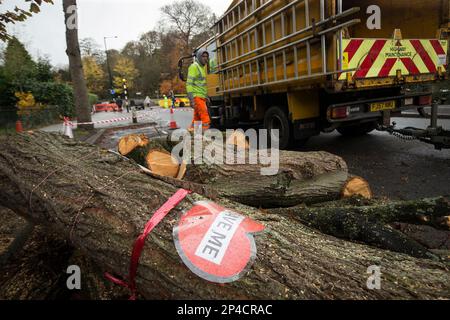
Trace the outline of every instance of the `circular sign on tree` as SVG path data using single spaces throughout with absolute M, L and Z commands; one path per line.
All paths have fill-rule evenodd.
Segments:
M 173 233 L 176 248 L 185 265 L 194 273 L 205 280 L 217 283 L 229 283 L 240 279 L 251 266 L 256 256 L 257 250 L 253 234 L 265 230 L 263 225 L 233 211 L 224 208 L 212 202 L 198 202 L 189 211 L 182 215 L 178 224 L 174 228 Z

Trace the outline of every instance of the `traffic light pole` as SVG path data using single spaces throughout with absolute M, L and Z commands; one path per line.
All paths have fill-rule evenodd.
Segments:
M 128 99 L 128 89 L 126 81 L 126 79 L 123 79 L 123 92 L 125 103 L 127 107 L 127 111 L 129 114 L 130 107 Z M 137 123 L 137 116 L 136 109 L 134 108 L 132 108 L 132 115 L 133 123 Z

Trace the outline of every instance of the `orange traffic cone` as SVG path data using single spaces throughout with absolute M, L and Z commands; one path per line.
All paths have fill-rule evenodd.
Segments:
M 174 130 L 179 128 L 174 118 L 174 113 L 173 106 L 170 111 L 170 123 L 169 127 L 170 129 L 174 129 Z
M 22 123 L 20 120 L 17 120 L 16 123 L 16 132 L 18 133 L 23 132 L 23 128 Z

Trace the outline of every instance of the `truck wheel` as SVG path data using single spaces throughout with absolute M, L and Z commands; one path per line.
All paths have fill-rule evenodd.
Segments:
M 337 130 L 341 135 L 346 136 L 361 136 L 369 133 L 375 130 L 377 126 L 377 121 L 372 121 L 374 122 L 363 123 L 361 124 L 338 128 Z
M 290 126 L 287 114 L 279 107 L 272 107 L 265 113 L 264 123 L 264 127 L 270 132 L 270 130 L 277 129 L 279 130 L 280 139 L 279 144 L 280 149 L 286 149 L 290 146 L 291 137 Z

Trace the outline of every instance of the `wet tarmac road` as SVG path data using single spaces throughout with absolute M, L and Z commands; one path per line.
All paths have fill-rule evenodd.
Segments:
M 386 197 L 392 199 L 413 199 L 446 195 L 450 195 L 450 149 L 439 151 L 432 146 L 419 141 L 405 141 L 385 133 L 375 131 L 367 136 L 351 138 L 341 136 L 336 132 L 312 138 L 306 145 L 296 150 L 304 151 L 323 150 L 339 155 L 345 159 L 349 167 L 350 172 L 363 177 L 369 181 L 376 197 Z M 399 128 L 410 126 L 425 128 L 429 125 L 429 120 L 401 118 L 395 120 Z M 439 121 L 443 127 L 450 130 L 450 120 Z

